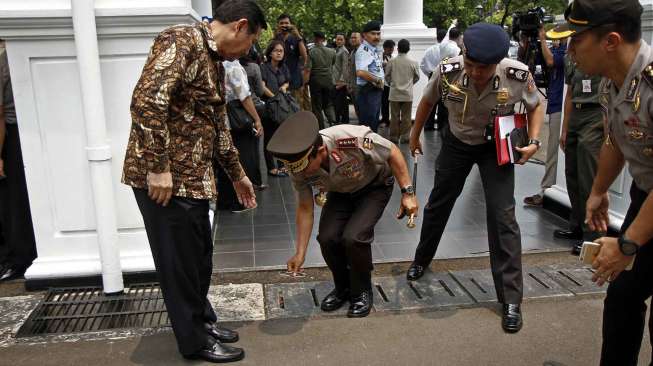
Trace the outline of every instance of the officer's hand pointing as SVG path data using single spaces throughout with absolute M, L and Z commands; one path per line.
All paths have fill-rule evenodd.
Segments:
M 403 194 L 402 197 L 400 206 L 399 211 L 397 215 L 397 219 L 401 219 L 406 216 L 412 216 L 416 217 L 418 212 L 418 203 L 415 194 Z
M 287 271 L 291 273 L 298 273 L 303 271 L 302 266 L 305 260 L 304 256 L 298 253 L 297 253 L 287 261 Z

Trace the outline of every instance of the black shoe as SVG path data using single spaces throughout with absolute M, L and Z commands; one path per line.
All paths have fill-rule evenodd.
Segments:
M 357 318 L 364 317 L 368 316 L 371 310 L 373 302 L 371 290 L 366 290 L 356 297 L 352 297 L 347 315 L 347 317 L 352 318 Z
M 7 281 L 22 277 L 24 274 L 25 270 L 20 270 L 10 265 L 8 265 L 3 267 L 0 271 L 0 282 L 5 281 Z
M 576 255 L 580 255 L 582 249 L 583 243 L 583 241 L 582 240 L 575 243 L 572 249 L 571 254 Z
M 321 309 L 326 312 L 334 311 L 340 308 L 348 301 L 350 294 L 348 289 L 342 291 L 338 291 L 338 289 L 334 289 L 322 300 L 321 305 Z
M 425 269 L 424 267 L 413 262 L 408 270 L 407 275 L 407 280 L 411 281 L 415 281 L 422 277 L 424 274 Z
M 522 317 L 520 308 L 520 304 L 503 304 L 502 323 L 503 330 L 508 333 L 517 333 L 522 327 Z
M 245 354 L 243 349 L 222 344 L 220 342 L 216 342 L 211 346 L 209 346 L 191 355 L 184 355 L 185 358 L 190 359 L 200 359 L 207 362 L 218 363 L 222 363 L 238 361 L 243 359 Z
M 563 239 L 574 240 L 582 240 L 582 234 L 583 236 L 582 230 L 574 229 L 572 230 L 555 230 L 554 233 L 554 237 Z
M 218 327 L 216 323 L 205 323 L 205 328 L 207 331 L 207 333 L 217 340 L 224 343 L 233 343 L 239 341 L 239 336 L 237 332 L 224 328 Z

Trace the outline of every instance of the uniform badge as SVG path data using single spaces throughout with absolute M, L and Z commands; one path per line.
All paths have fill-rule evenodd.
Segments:
M 443 74 L 447 74 L 452 72 L 461 70 L 461 64 L 458 62 L 454 63 L 442 63 L 441 66 L 441 73 Z
M 647 147 L 642 150 L 642 152 L 643 154 L 648 157 L 653 157 L 653 148 L 649 147 Z
M 497 74 L 493 80 L 493 90 L 499 90 L 500 84 L 500 78 Z
M 462 86 L 466 88 L 468 88 L 469 84 L 469 77 L 466 73 L 463 77 L 463 79 Z
M 330 154 L 333 160 L 338 164 L 340 164 L 342 162 L 342 158 L 338 152 L 336 151 L 332 151 Z
M 632 129 L 628 134 L 629 138 L 632 140 L 639 140 L 643 138 L 645 134 L 641 131 L 636 129 Z
M 447 100 L 450 100 L 457 103 L 464 103 L 465 99 L 462 97 L 457 96 L 454 94 L 451 94 L 447 95 Z
M 326 192 L 322 191 L 318 192 L 320 193 L 315 194 L 314 198 L 317 205 L 322 207 L 323 206 L 326 204 L 327 200 L 327 196 Z
M 530 74 L 529 71 L 510 67 L 506 69 L 507 76 L 508 78 L 522 82 L 526 82 L 527 81 Z
M 371 139 L 369 138 L 364 138 L 363 141 L 363 148 L 370 150 L 373 149 L 373 143 Z
M 640 92 L 637 92 L 637 94 L 634 101 L 632 105 L 633 112 L 636 113 L 638 112 L 641 104 Z
M 650 86 L 653 86 L 653 63 L 647 66 L 642 73 L 643 78 L 645 79 Z
M 640 84 L 640 79 L 636 77 L 631 80 L 627 93 L 626 99 L 632 101 L 635 97 L 638 90 L 639 82 Z
M 351 138 L 347 138 L 337 139 L 336 142 L 336 146 L 340 149 L 350 149 L 357 148 L 358 146 L 358 140 L 355 136 Z
M 625 125 L 631 128 L 635 128 L 639 127 L 640 123 L 639 119 L 636 115 L 632 115 L 634 116 L 631 116 L 626 120 L 624 122 Z
M 501 104 L 505 104 L 508 102 L 509 98 L 509 92 L 507 88 L 501 88 L 497 93 L 496 100 L 497 98 L 497 103 Z
M 357 178 L 361 175 L 362 165 L 358 159 L 354 158 L 346 162 L 337 168 L 338 173 L 343 176 L 349 178 Z

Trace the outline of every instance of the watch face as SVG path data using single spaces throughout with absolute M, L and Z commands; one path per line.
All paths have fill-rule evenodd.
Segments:
M 621 246 L 623 254 L 630 256 L 635 255 L 637 252 L 637 245 L 631 242 L 623 242 Z

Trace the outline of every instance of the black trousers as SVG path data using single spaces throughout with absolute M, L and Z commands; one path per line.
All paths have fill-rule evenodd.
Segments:
M 374 227 L 381 217 L 386 206 L 392 194 L 393 185 L 387 186 L 366 187 L 355 193 L 345 193 L 329 192 L 321 214 L 317 239 L 320 244 L 323 257 L 332 273 L 336 288 L 341 290 L 349 288 L 354 296 L 364 291 L 371 289 L 371 272 L 373 268 L 372 260 L 371 245 L 374 239 Z
M 213 249 L 209 216 L 209 201 L 174 196 L 166 207 L 159 205 L 148 197 L 147 190 L 133 188 L 134 194 L 144 222 L 164 300 L 180 352 L 185 355 L 193 354 L 213 342 L 204 327 L 204 322 L 215 322 L 217 318 L 207 297 L 211 278 Z
M 3 256 L 0 261 L 5 262 L 16 269 L 22 271 L 31 265 L 32 261 L 36 258 L 36 248 L 24 168 L 17 124 L 7 124 L 5 142 L 2 153 L 6 178 L 0 181 L 0 229 L 5 242 L 4 247 L 0 252 Z
M 277 169 L 277 163 L 273 156 L 267 149 L 267 145 L 274 133 L 278 129 L 278 124 L 273 120 L 266 115 L 262 119 L 262 123 L 264 131 L 264 146 L 263 148 L 266 165 L 268 172 L 274 169 Z
M 624 271 L 613 281 L 609 284 L 604 304 L 602 336 L 603 334 L 603 342 L 601 356 L 601 366 L 636 366 L 642 341 L 645 324 L 647 307 L 645 302 L 653 295 L 653 240 L 642 247 L 638 253 L 631 271 Z M 647 193 L 641 190 L 633 183 L 630 191 L 631 203 L 620 232 L 624 233 L 634 220 L 647 197 Z M 649 333 L 651 345 L 653 346 L 653 318 L 649 317 Z
M 323 84 L 316 82 L 311 82 L 310 84 L 311 102 L 312 110 L 318 120 L 319 128 L 323 129 L 332 125 L 336 123 L 336 116 L 334 107 L 335 89 L 333 84 Z M 326 125 L 325 122 L 329 124 L 329 126 Z
M 335 118 L 336 124 L 349 124 L 349 108 L 347 88 L 343 87 L 339 89 L 335 89 Z
M 254 135 L 252 131 L 239 131 L 231 130 L 232 139 L 235 146 L 239 152 L 239 159 L 246 174 L 254 185 L 261 185 L 262 181 L 259 163 L 258 142 L 259 138 Z M 217 186 L 219 194 L 217 201 L 217 205 L 219 209 L 236 209 L 241 207 L 234 189 L 233 184 L 224 170 L 219 164 L 214 164 L 214 170 L 216 173 Z
M 390 119 L 390 110 L 389 95 L 390 89 L 388 86 L 384 86 L 382 97 L 381 116 L 381 123 L 388 125 L 389 125 Z
M 423 222 L 420 239 L 414 259 L 416 263 L 425 266 L 429 265 L 436 252 L 449 217 L 456 201 L 462 191 L 466 179 L 474 164 L 478 165 L 483 185 L 487 210 L 487 226 L 492 272 L 498 300 L 503 303 L 521 303 L 523 293 L 520 230 L 515 218 L 514 177 L 514 165 L 498 166 L 494 142 L 480 145 L 468 145 L 457 139 L 447 127 L 443 131 L 443 145 L 436 162 L 434 185 L 424 209 Z

